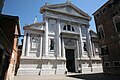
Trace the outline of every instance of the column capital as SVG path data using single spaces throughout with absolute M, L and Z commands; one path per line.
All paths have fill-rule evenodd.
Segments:
M 44 20 L 48 20 L 49 18 L 48 17 L 44 17 Z

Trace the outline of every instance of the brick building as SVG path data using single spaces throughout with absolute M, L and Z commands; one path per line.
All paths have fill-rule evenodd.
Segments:
M 120 74 L 120 0 L 110 0 L 107 2 L 101 7 L 93 14 L 94 16 L 95 21 L 96 25 L 97 32 L 99 37 L 99 45 L 101 48 L 101 54 L 100 54 L 102 58 L 103 68 L 104 73 L 116 74 Z
M 19 19 L 17 16 L 13 16 L 5 15 L 1 14 L 3 15 L 0 15 L 0 80 L 12 80 L 14 76 L 15 68 L 17 60 L 18 46 L 18 42 L 19 38 L 18 40 L 20 34 Z
M 2 11 L 2 9 L 4 5 L 4 0 L 0 0 L 0 14 Z

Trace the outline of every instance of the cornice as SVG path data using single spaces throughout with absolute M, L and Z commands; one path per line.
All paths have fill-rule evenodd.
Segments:
M 67 13 L 60 11 L 48 9 L 45 10 L 50 11 L 56 13 L 54 12 L 58 13 L 62 14 L 60 13 L 67 15 L 68 16 L 69 15 L 70 16 L 77 17 L 91 21 L 90 20 L 92 19 L 89 17 L 80 16 L 72 14 L 65 12 Z
M 49 10 L 61 7 L 64 7 L 69 6 L 73 8 L 75 10 L 81 15 L 87 17 L 90 21 L 91 19 L 91 17 L 83 11 L 71 3 L 64 3 L 60 4 L 56 4 L 50 5 L 46 5 L 40 8 L 40 13 L 42 13 L 46 11 L 44 10 Z M 54 11 L 55 10 L 53 10 L 53 11 Z

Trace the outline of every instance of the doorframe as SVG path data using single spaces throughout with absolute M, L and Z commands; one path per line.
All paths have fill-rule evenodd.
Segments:
M 65 50 L 68 49 L 74 49 L 74 53 L 75 63 L 75 72 L 78 72 L 77 65 L 77 60 L 76 55 L 77 57 L 76 53 L 77 55 L 77 51 L 76 47 L 70 46 L 65 46 Z M 65 53 L 66 55 L 66 50 Z

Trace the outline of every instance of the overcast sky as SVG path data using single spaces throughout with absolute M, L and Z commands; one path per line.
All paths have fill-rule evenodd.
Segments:
M 34 20 L 35 16 L 39 17 L 38 18 L 38 22 L 41 22 L 42 20 L 42 16 L 39 12 L 41 6 L 43 6 L 46 2 L 50 4 L 55 4 L 64 3 L 68 0 L 5 0 L 5 1 L 2 13 L 5 14 L 16 16 L 19 16 L 20 20 L 21 33 L 24 34 L 23 27 L 26 24 L 32 24 Z M 94 30 L 95 32 L 96 30 L 93 16 L 92 14 L 105 3 L 109 0 L 71 0 L 72 3 L 79 8 L 90 15 L 92 18 L 92 20 L 90 22 L 90 29 Z

